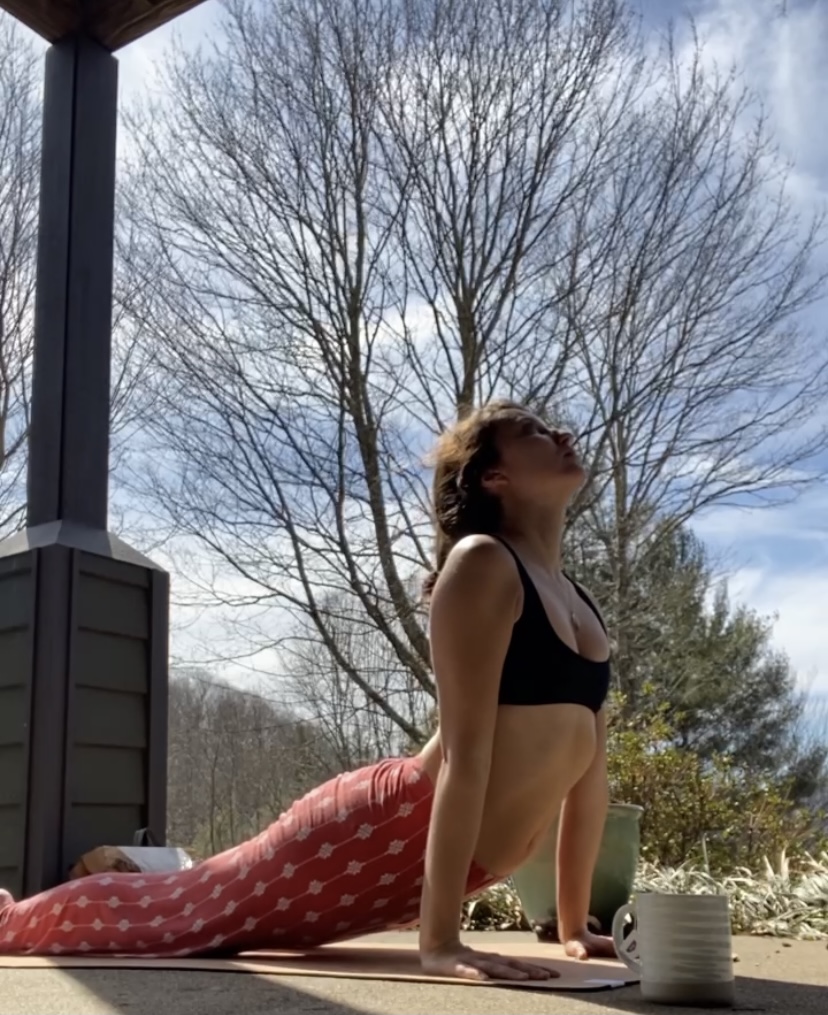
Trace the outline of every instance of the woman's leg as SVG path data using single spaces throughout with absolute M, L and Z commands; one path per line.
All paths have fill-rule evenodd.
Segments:
M 0 951 L 26 954 L 109 953 L 180 956 L 249 949 L 309 946 L 411 922 L 417 918 L 425 848 L 433 789 L 417 758 L 389 760 L 333 779 L 298 801 L 262 834 L 187 871 L 146 875 L 118 874 L 95 875 L 59 886 L 27 900 L 0 907 Z

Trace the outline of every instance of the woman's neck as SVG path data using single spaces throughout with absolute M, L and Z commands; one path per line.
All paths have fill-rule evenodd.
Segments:
M 565 508 L 554 510 L 548 510 L 532 518 L 521 517 L 520 522 L 505 519 L 501 533 L 509 542 L 522 549 L 525 557 L 551 572 L 560 572 L 562 568 L 562 543 L 566 517 Z

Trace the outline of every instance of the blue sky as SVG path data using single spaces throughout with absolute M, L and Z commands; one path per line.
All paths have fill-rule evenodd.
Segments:
M 828 142 L 814 125 L 822 123 L 823 105 L 828 99 L 828 66 L 823 57 L 828 48 L 828 4 L 789 0 L 784 18 L 781 0 L 639 0 L 649 31 L 662 31 L 670 18 L 689 12 L 695 17 L 709 57 L 727 65 L 735 59 L 749 84 L 765 98 L 780 145 L 795 162 L 794 191 L 804 210 L 818 205 L 828 195 Z M 729 573 L 732 595 L 767 614 L 777 616 L 775 627 L 777 644 L 791 656 L 804 686 L 828 696 L 828 636 L 823 604 L 828 602 L 828 519 L 828 490 L 818 490 L 793 506 L 763 511 L 714 510 L 698 522 L 697 531 L 722 559 Z M 154 63 L 176 33 L 187 46 L 217 30 L 220 7 L 214 0 L 179 19 L 176 25 L 130 47 L 122 57 L 125 98 L 146 86 Z M 819 328 L 821 313 L 812 314 L 814 326 Z
M 785 153 L 794 160 L 793 194 L 805 212 L 820 205 L 828 195 L 828 141 L 821 127 L 828 95 L 828 4 L 820 0 L 638 0 L 648 31 L 662 31 L 670 18 L 693 13 L 709 58 L 727 66 L 735 60 L 749 85 L 764 97 L 777 139 Z M 828 699 L 828 625 L 824 620 L 828 593 L 828 491 L 820 488 L 794 505 L 762 511 L 713 510 L 697 522 L 697 532 L 722 560 L 728 572 L 732 596 L 776 618 L 776 644 L 790 655 L 805 688 Z M 152 85 L 154 65 L 176 34 L 187 47 L 195 44 L 219 30 L 220 5 L 215 0 L 205 4 L 121 53 L 123 98 L 127 101 Z M 824 305 L 811 314 L 811 323 L 816 330 L 824 327 Z M 191 638 L 200 625 L 190 628 Z
M 823 57 L 828 45 L 828 8 L 824 3 L 791 1 L 785 6 L 777 0 L 711 0 L 685 5 L 645 0 L 647 11 L 691 9 L 698 21 L 709 55 L 725 63 L 736 60 L 751 87 L 764 97 L 777 139 L 786 154 L 795 161 L 794 192 L 804 211 L 822 206 L 828 196 L 828 139 L 815 125 L 821 123 L 828 94 L 828 68 Z M 815 490 L 797 504 L 768 511 L 713 511 L 697 523 L 698 534 L 723 557 L 733 573 L 729 583 L 734 597 L 747 602 L 765 614 L 778 616 L 775 626 L 776 643 L 792 657 L 803 685 L 828 698 L 828 632 L 825 621 L 825 605 L 828 601 L 828 489 Z M 817 334 L 828 332 L 824 303 L 812 312 L 809 322 Z

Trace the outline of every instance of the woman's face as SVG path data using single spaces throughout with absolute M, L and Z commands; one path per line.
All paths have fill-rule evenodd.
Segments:
M 497 440 L 500 462 L 487 473 L 484 482 L 498 496 L 512 496 L 521 501 L 552 504 L 568 500 L 585 481 L 586 471 L 574 445 L 574 436 L 567 431 L 550 428 L 536 416 L 526 412 L 524 417 L 505 421 L 498 429 Z

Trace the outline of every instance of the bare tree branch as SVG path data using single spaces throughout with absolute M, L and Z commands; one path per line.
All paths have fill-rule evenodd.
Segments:
M 426 630 L 414 587 L 428 557 L 427 480 L 421 459 L 436 430 L 481 399 L 505 394 L 564 417 L 581 435 L 593 476 L 574 512 L 611 563 L 619 619 L 628 573 L 658 514 L 685 521 L 714 503 L 792 494 L 815 479 L 814 460 L 827 442 L 817 411 L 824 395 L 828 357 L 801 328 L 801 312 L 822 292 L 813 257 L 822 222 L 799 221 L 787 198 L 781 163 L 737 78 L 703 71 L 700 50 L 683 66 L 671 42 L 654 55 L 620 4 L 610 0 L 494 0 L 316 0 L 260 5 L 237 0 L 228 7 L 227 32 L 210 52 L 173 53 L 167 68 L 174 101 L 137 112 L 130 122 L 137 151 L 124 191 L 122 315 L 150 359 L 142 379 L 153 406 L 131 459 L 131 488 L 176 534 L 195 542 L 237 579 L 244 592 L 211 590 L 211 599 L 265 616 L 260 644 L 289 644 L 296 629 L 322 646 L 331 672 L 349 679 L 360 701 L 410 735 L 411 713 L 397 706 L 376 672 L 405 674 L 420 694 L 433 695 Z M 357 633 L 375 634 L 383 666 L 367 668 Z
M 1 17 L 0 22 L 0 533 L 7 534 L 22 525 L 25 506 L 26 443 L 29 423 L 30 391 L 40 147 L 40 119 L 38 89 L 38 66 L 33 48 L 11 18 Z

